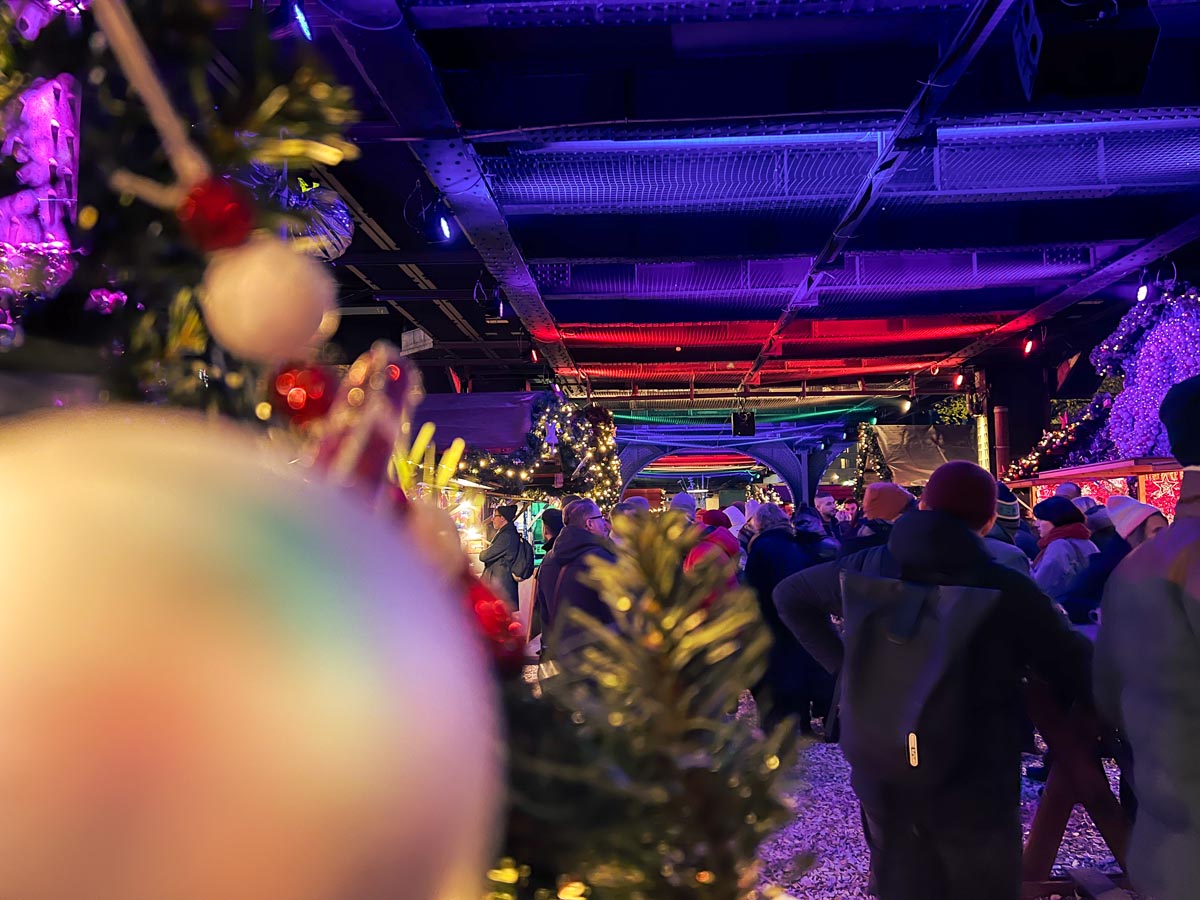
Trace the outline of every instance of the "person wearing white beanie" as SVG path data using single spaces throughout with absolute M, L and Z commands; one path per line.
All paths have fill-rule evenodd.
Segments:
M 722 510 L 732 523 L 730 529 L 731 533 L 736 537 L 746 522 L 746 516 L 737 506 L 730 506 Z
M 1110 519 L 1118 534 L 1134 548 L 1149 540 L 1169 525 L 1165 516 L 1155 507 L 1124 495 L 1113 495 L 1108 498 L 1105 505 Z

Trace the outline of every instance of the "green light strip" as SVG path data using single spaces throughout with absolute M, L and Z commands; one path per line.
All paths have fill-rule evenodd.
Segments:
M 730 417 L 732 410 L 679 410 L 681 411 L 647 412 L 613 411 L 615 422 L 625 424 L 686 424 L 690 422 L 706 422 L 726 420 Z M 756 421 L 776 424 L 808 419 L 835 416 L 861 411 L 864 405 L 805 411 L 799 407 L 788 410 L 755 411 Z

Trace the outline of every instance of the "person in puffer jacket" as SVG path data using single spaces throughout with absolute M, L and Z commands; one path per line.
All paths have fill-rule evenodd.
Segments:
M 1068 499 L 1056 496 L 1038 503 L 1033 510 L 1040 536 L 1039 544 L 1040 552 L 1033 564 L 1033 577 L 1039 588 L 1053 599 L 1066 592 L 1073 578 L 1085 569 L 1090 558 L 1099 553 L 1099 549 L 1091 540 L 1083 512 Z

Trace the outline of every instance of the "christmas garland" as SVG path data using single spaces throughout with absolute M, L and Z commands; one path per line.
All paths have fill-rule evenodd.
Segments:
M 535 398 L 532 414 L 535 423 L 523 445 L 510 453 L 502 454 L 476 450 L 468 452 L 459 465 L 460 473 L 472 479 L 482 479 L 502 493 L 528 497 L 545 496 L 545 492 L 532 488 L 530 482 L 545 467 L 557 464 L 563 474 L 562 492 L 591 497 L 604 508 L 611 507 L 619 498 L 622 482 L 619 457 L 617 453 L 615 424 L 610 412 L 596 405 L 590 405 L 579 413 L 573 404 L 556 394 L 546 393 Z
M 0 319 L 14 331 L 7 345 L 19 345 L 25 310 L 52 300 L 80 333 L 71 338 L 96 347 L 97 363 L 110 371 L 109 392 L 115 397 L 213 409 L 241 418 L 252 418 L 261 401 L 266 369 L 244 341 L 217 346 L 216 308 L 200 309 L 198 287 L 209 273 L 215 250 L 263 249 L 264 243 L 246 238 L 308 229 L 312 211 L 267 195 L 261 201 L 231 178 L 252 170 L 297 173 L 317 165 L 332 166 L 359 153 L 343 134 L 357 119 L 349 90 L 327 75 L 307 43 L 273 41 L 262 5 L 254 4 L 244 28 L 255 51 L 237 83 L 212 81 L 216 52 L 213 35 L 224 5 L 200 0 L 95 0 L 90 4 L 50 4 L 52 20 L 26 41 L 6 34 L 0 108 L 6 124 L 20 118 L 21 90 L 64 72 L 89 71 L 89 79 L 80 85 L 83 129 L 75 136 L 73 123 L 55 121 L 56 140 L 68 138 L 79 148 L 75 178 L 78 216 L 61 252 L 75 270 L 73 280 L 41 278 L 1 311 Z M 10 29 L 12 17 L 0 18 L 0 35 Z M 316 270 L 308 269 L 300 280 L 313 284 Z
M 1048 460 L 1059 458 L 1066 464 L 1069 454 L 1080 445 L 1086 445 L 1103 432 L 1113 400 L 1110 394 L 1105 393 L 1096 396 L 1086 409 L 1075 418 L 1062 423 L 1060 427 L 1046 430 L 1030 452 L 1010 464 L 1001 476 L 1001 480 L 1006 482 L 1031 477 L 1039 471 Z M 1079 460 L 1080 464 L 1096 460 Z
M 861 502 L 867 483 L 868 472 L 873 473 L 879 481 L 894 481 L 894 476 L 883 456 L 874 426 L 866 423 L 860 423 L 858 431 L 857 476 L 855 491 L 856 497 Z

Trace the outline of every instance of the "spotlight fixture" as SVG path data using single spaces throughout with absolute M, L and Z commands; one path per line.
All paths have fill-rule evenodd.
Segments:
M 954 388 L 957 389 L 961 388 L 963 386 L 965 379 L 964 373 L 960 372 L 955 375 L 953 382 Z
M 1025 356 L 1029 356 L 1033 352 L 1036 347 L 1036 340 L 1031 336 L 1027 336 L 1024 341 L 1023 346 L 1023 352 Z
M 1145 300 L 1149 293 L 1149 285 L 1145 284 L 1141 284 L 1137 290 L 1136 298 L 1137 302 L 1141 302 Z
M 905 399 L 901 401 L 900 408 L 902 414 L 908 414 L 912 410 L 913 404 L 910 399 Z
M 423 184 L 418 178 L 402 209 L 402 215 L 406 224 L 416 232 L 421 234 L 431 243 L 446 243 L 454 239 L 458 230 L 452 213 L 444 197 L 438 194 L 431 202 L 425 203 Z
M 426 235 L 431 242 L 444 243 L 450 241 L 454 236 L 454 226 L 451 212 L 443 199 L 439 198 L 428 205 L 422 212 Z
M 312 32 L 306 15 L 303 8 L 303 4 L 302 0 L 291 0 L 292 15 L 298 28 L 305 39 L 311 42 L 313 38 Z
M 538 349 L 534 348 L 530 350 L 531 361 L 534 363 L 539 363 L 539 355 L 537 350 Z
M 304 8 L 304 0 L 284 0 L 270 15 L 270 20 L 269 24 L 271 37 L 277 39 L 292 36 L 300 36 L 309 42 L 313 41 L 312 29 Z

